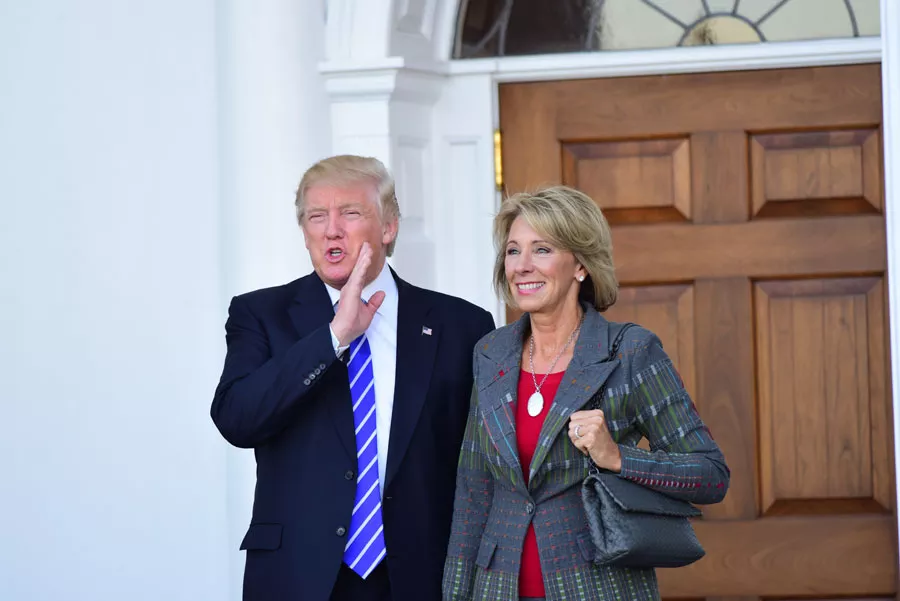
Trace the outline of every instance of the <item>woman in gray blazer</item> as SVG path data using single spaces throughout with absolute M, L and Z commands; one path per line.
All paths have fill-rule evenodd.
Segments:
M 476 345 L 474 356 L 475 385 L 459 463 L 453 522 L 443 581 L 444 601 L 517 601 L 521 599 L 630 601 L 660 599 L 654 570 L 605 567 L 593 564 L 594 549 L 581 500 L 581 486 L 591 463 L 651 488 L 697 504 L 717 503 L 725 497 L 730 475 L 723 456 L 700 417 L 657 336 L 641 327 L 630 327 L 621 344 L 618 359 L 607 361 L 611 324 L 599 314 L 615 302 L 617 294 L 609 227 L 599 208 L 586 194 L 560 185 L 533 194 L 517 194 L 506 201 L 494 222 L 497 253 L 493 285 L 503 300 L 526 312 L 517 322 L 491 332 Z M 583 410 L 604 385 L 601 410 Z M 642 437 L 649 439 L 651 452 L 636 447 Z

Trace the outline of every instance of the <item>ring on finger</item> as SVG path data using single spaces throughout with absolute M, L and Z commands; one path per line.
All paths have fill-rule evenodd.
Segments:
M 582 438 L 579 431 L 580 431 L 580 424 L 576 425 L 576 426 L 574 430 L 574 434 L 577 440 L 578 439 Z

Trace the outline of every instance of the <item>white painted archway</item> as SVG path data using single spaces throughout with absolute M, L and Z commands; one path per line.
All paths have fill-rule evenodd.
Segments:
M 900 5 L 894 0 L 881 0 L 881 39 L 870 38 L 748 45 L 450 61 L 450 50 L 460 0 L 329 0 L 327 19 L 327 61 L 321 66 L 330 100 L 333 152 L 365 153 L 380 157 L 395 172 L 404 216 L 395 264 L 405 277 L 416 283 L 459 295 L 494 311 L 496 322 L 502 323 L 502 310 L 490 290 L 492 253 L 489 225 L 499 199 L 493 185 L 492 133 L 497 123 L 496 91 L 498 82 L 840 64 L 881 61 L 883 71 L 885 206 L 887 227 L 890 336 L 894 422 L 895 467 L 900 457 L 900 177 Z M 898 495 L 900 499 L 900 473 L 897 469 Z

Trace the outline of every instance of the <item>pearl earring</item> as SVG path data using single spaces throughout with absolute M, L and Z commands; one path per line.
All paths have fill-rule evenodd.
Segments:
M 579 282 L 583 282 L 585 278 L 585 276 L 583 275 L 580 275 L 576 277 Z

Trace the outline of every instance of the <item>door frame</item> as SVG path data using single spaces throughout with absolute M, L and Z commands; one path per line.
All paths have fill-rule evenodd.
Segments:
M 360 153 L 379 157 L 395 172 L 404 218 L 393 264 L 411 282 L 463 297 L 492 311 L 498 325 L 504 322 L 506 312 L 491 290 L 493 252 L 490 221 L 502 198 L 494 183 L 494 132 L 499 122 L 498 90 L 501 83 L 569 79 L 803 67 L 882 62 L 884 198 L 887 244 L 887 279 L 894 436 L 896 507 L 900 507 L 900 2 L 881 0 L 881 37 L 739 45 L 452 60 L 450 54 L 460 0 L 326 0 L 327 60 L 320 65 L 330 103 L 333 153 Z

